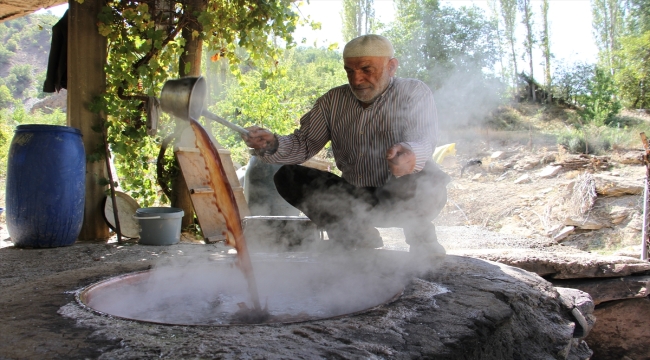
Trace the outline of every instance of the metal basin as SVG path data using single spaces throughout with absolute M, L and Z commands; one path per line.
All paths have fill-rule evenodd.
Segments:
M 234 314 L 239 310 L 238 302 L 251 304 L 243 274 L 229 261 L 211 261 L 197 265 L 173 266 L 160 267 L 153 270 L 126 274 L 104 280 L 86 287 L 77 293 L 77 301 L 88 309 L 97 313 L 127 319 L 160 324 L 221 326 L 242 324 Z M 402 279 L 364 271 L 360 265 L 338 262 L 308 261 L 293 261 L 284 259 L 253 262 L 262 304 L 266 303 L 271 316 L 262 323 L 291 323 L 309 321 L 361 313 L 395 300 L 400 296 L 404 288 Z

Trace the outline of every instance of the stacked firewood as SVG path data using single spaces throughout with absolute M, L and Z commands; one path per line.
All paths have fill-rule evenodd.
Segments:
M 599 156 L 584 154 L 578 155 L 569 155 L 565 156 L 563 160 L 552 164 L 562 166 L 563 170 L 573 170 L 588 169 L 596 171 L 602 170 L 606 170 L 611 166 L 609 157 L 605 156 Z

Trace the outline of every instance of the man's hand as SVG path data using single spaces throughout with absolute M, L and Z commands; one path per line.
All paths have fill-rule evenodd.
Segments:
M 272 155 L 277 149 L 279 144 L 276 136 L 271 132 L 263 128 L 256 126 L 252 126 L 245 129 L 249 131 L 249 135 L 241 134 L 241 137 L 244 141 L 248 147 L 258 150 L 260 150 L 262 154 L 267 154 Z
M 410 174 L 415 170 L 416 158 L 410 147 L 404 144 L 398 143 L 389 148 L 386 153 L 386 158 L 388 162 L 390 170 L 393 175 L 398 177 Z

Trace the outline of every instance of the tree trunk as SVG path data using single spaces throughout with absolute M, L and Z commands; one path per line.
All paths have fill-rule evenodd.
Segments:
M 106 38 L 100 35 L 97 29 L 96 18 L 104 4 L 104 0 L 89 0 L 81 3 L 73 0 L 69 0 L 68 47 L 68 73 L 67 124 L 82 131 L 85 150 L 89 153 L 102 146 L 104 140 L 102 134 L 92 130 L 103 121 L 99 115 L 88 110 L 87 105 L 106 89 L 106 77 L 104 71 L 107 55 L 107 45 Z M 106 186 L 100 184 L 100 180 L 107 178 L 106 167 L 106 158 L 95 162 L 86 162 L 86 170 L 84 219 L 79 239 L 88 241 L 105 240 L 109 238 L 109 230 L 103 214 Z
M 200 24 L 196 18 L 197 13 L 205 9 L 207 2 L 204 0 L 191 0 L 186 3 L 186 13 L 191 14 L 190 25 L 182 29 L 182 36 L 185 41 L 185 52 L 180 56 L 179 67 L 179 77 L 186 77 L 190 76 L 195 77 L 200 76 L 201 72 L 201 66 L 202 44 L 203 40 L 201 36 L 192 36 L 195 31 L 200 34 L 202 30 Z M 185 212 L 182 220 L 182 228 L 185 229 L 193 224 L 194 216 L 194 211 L 188 187 L 181 171 L 178 176 L 172 180 L 172 206 L 182 209 Z M 179 121 L 177 124 L 177 133 L 182 133 L 183 128 L 190 125 L 184 121 Z

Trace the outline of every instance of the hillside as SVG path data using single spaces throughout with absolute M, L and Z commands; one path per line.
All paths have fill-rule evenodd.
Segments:
M 21 104 L 28 110 L 36 102 L 51 95 L 42 92 L 43 83 L 45 78 L 51 40 L 52 26 L 59 20 L 56 16 L 48 14 L 32 15 L 13 20 L 0 23 L 0 89 L 6 85 L 6 90 L 0 90 L 0 104 L 2 108 L 13 107 L 14 103 Z M 7 89 L 10 95 L 12 99 L 7 99 Z

